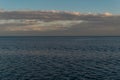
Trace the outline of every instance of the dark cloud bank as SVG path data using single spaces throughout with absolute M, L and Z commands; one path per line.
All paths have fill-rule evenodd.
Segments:
M 109 13 L 99 14 L 81 14 L 77 12 L 73 12 L 57 11 L 1 11 L 0 14 L 0 36 L 37 36 L 120 36 L 120 16 L 118 15 L 113 15 Z

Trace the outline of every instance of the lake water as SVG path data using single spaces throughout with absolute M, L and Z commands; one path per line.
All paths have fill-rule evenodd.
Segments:
M 0 37 L 0 80 L 120 80 L 120 37 Z

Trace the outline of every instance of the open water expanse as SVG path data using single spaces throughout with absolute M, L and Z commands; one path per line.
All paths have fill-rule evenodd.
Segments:
M 120 80 L 120 37 L 0 37 L 0 80 Z

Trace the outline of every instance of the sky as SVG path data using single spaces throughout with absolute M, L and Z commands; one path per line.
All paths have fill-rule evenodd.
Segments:
M 120 36 L 120 4 L 119 6 L 120 0 L 0 0 L 0 36 Z M 42 12 L 39 10 L 50 10 Z
M 1 9 L 10 10 L 28 10 L 26 9 L 31 10 L 63 10 L 72 11 L 76 11 L 84 13 L 92 12 L 93 13 L 98 13 L 109 12 L 115 14 L 119 14 L 120 12 L 120 4 L 119 6 L 120 0 L 0 0 L 0 7 Z

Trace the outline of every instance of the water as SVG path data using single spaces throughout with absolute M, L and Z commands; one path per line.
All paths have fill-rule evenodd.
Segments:
M 120 80 L 120 37 L 0 37 L 0 80 Z

